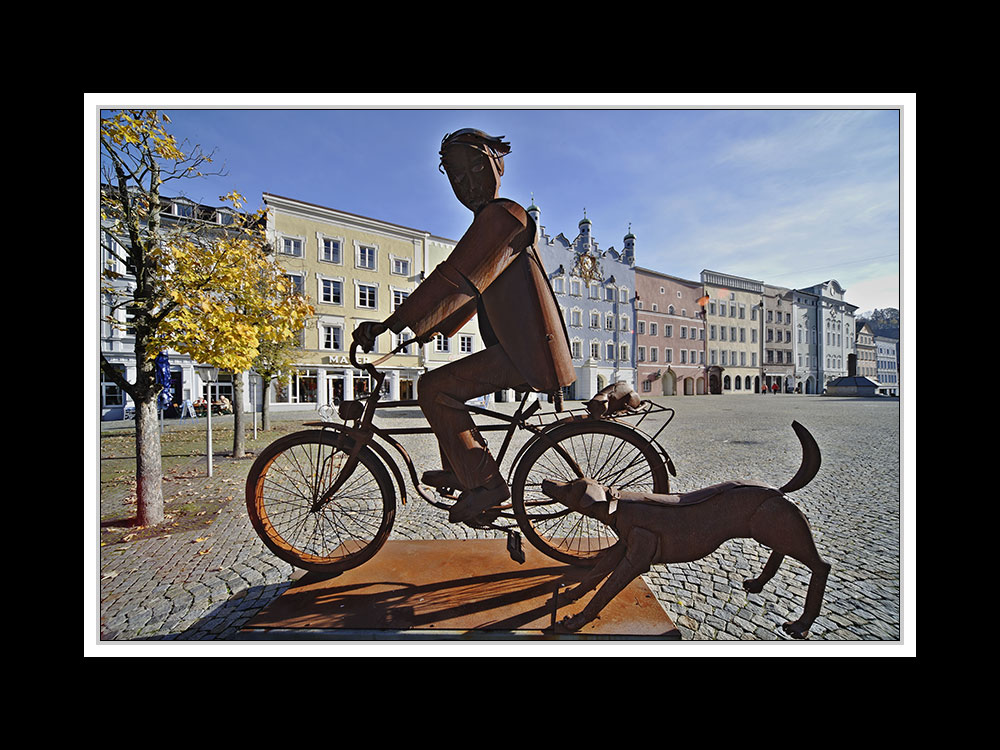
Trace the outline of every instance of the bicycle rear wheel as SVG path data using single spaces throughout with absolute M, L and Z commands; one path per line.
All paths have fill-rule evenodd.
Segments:
M 613 422 L 589 421 L 563 425 L 536 438 L 518 462 L 511 485 L 514 514 L 526 538 L 540 551 L 552 558 L 565 563 L 587 566 L 595 564 L 600 554 L 615 544 L 618 538 L 613 529 L 597 520 L 571 510 L 542 492 L 541 483 L 545 479 L 564 482 L 586 476 L 600 483 L 620 490 L 665 493 L 669 491 L 669 478 L 663 459 L 649 440 L 629 426 Z
M 279 558 L 298 568 L 325 573 L 338 573 L 358 566 L 370 559 L 387 540 L 394 521 L 396 504 L 395 489 L 384 465 L 370 449 L 362 448 L 356 468 L 333 498 L 321 506 L 317 501 L 337 478 L 349 455 L 350 439 L 327 430 L 307 430 L 280 438 L 263 450 L 251 468 L 246 483 L 246 503 L 251 523 L 266 546 Z

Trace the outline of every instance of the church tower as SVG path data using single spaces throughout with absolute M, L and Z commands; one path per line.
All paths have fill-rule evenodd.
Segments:
M 636 238 L 631 229 L 631 224 L 629 224 L 629 229 L 624 238 L 624 242 L 623 261 L 631 266 L 635 266 L 635 242 Z

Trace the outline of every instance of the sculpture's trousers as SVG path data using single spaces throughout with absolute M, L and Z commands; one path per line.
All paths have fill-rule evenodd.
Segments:
M 523 386 L 525 381 L 501 346 L 495 345 L 426 373 L 418 380 L 418 399 L 420 406 L 440 445 L 443 468 L 452 471 L 465 489 L 500 486 L 504 481 L 499 468 L 467 410 L 444 403 L 438 396 L 443 395 L 460 403 L 504 389 Z

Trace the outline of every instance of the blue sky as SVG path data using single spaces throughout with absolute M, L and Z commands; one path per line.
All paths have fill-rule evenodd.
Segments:
M 833 278 L 847 288 L 847 300 L 863 310 L 900 306 L 900 113 L 868 101 L 852 108 L 781 108 L 744 102 L 725 108 L 639 108 L 626 102 L 613 109 L 578 108 L 581 96 L 556 105 L 559 109 L 526 108 L 513 101 L 501 109 L 478 108 L 477 94 L 460 103 L 465 109 L 401 97 L 396 108 L 384 109 L 391 97 L 365 99 L 358 110 L 329 97 L 249 97 L 225 94 L 209 103 L 204 96 L 168 95 L 141 104 L 158 106 L 170 115 L 175 136 L 216 152 L 218 166 L 224 165 L 228 176 L 180 183 L 189 197 L 212 205 L 228 190 L 238 190 L 257 208 L 264 191 L 393 222 L 453 239 L 460 239 L 472 216 L 455 199 L 445 178 L 438 170 L 438 147 L 444 133 L 473 126 L 512 142 L 500 195 L 528 205 L 534 197 L 547 233 L 574 238 L 585 208 L 601 249 L 620 248 L 629 226 L 637 237 L 637 265 L 694 280 L 707 268 L 789 287 L 809 286 Z M 135 105 L 137 99 L 98 95 L 98 105 Z M 902 98 L 885 97 L 879 105 L 901 105 Z

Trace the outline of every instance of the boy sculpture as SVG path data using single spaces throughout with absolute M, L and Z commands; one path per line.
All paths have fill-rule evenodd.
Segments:
M 497 508 L 510 497 L 510 490 L 463 402 L 506 388 L 550 392 L 574 382 L 575 375 L 564 321 L 535 246 L 536 224 L 520 204 L 499 197 L 500 179 L 511 144 L 472 128 L 445 135 L 440 148 L 441 164 L 459 201 L 474 213 L 474 221 L 454 249 L 384 322 L 363 322 L 353 333 L 354 340 L 365 352 L 371 351 L 377 336 L 389 329 L 397 334 L 409 327 L 419 342 L 428 342 L 436 333 L 450 338 L 476 314 L 485 349 L 426 373 L 418 380 L 418 402 L 440 444 L 443 469 L 423 473 L 424 484 L 462 490 L 449 515 L 451 522 L 491 523 L 498 513 Z

